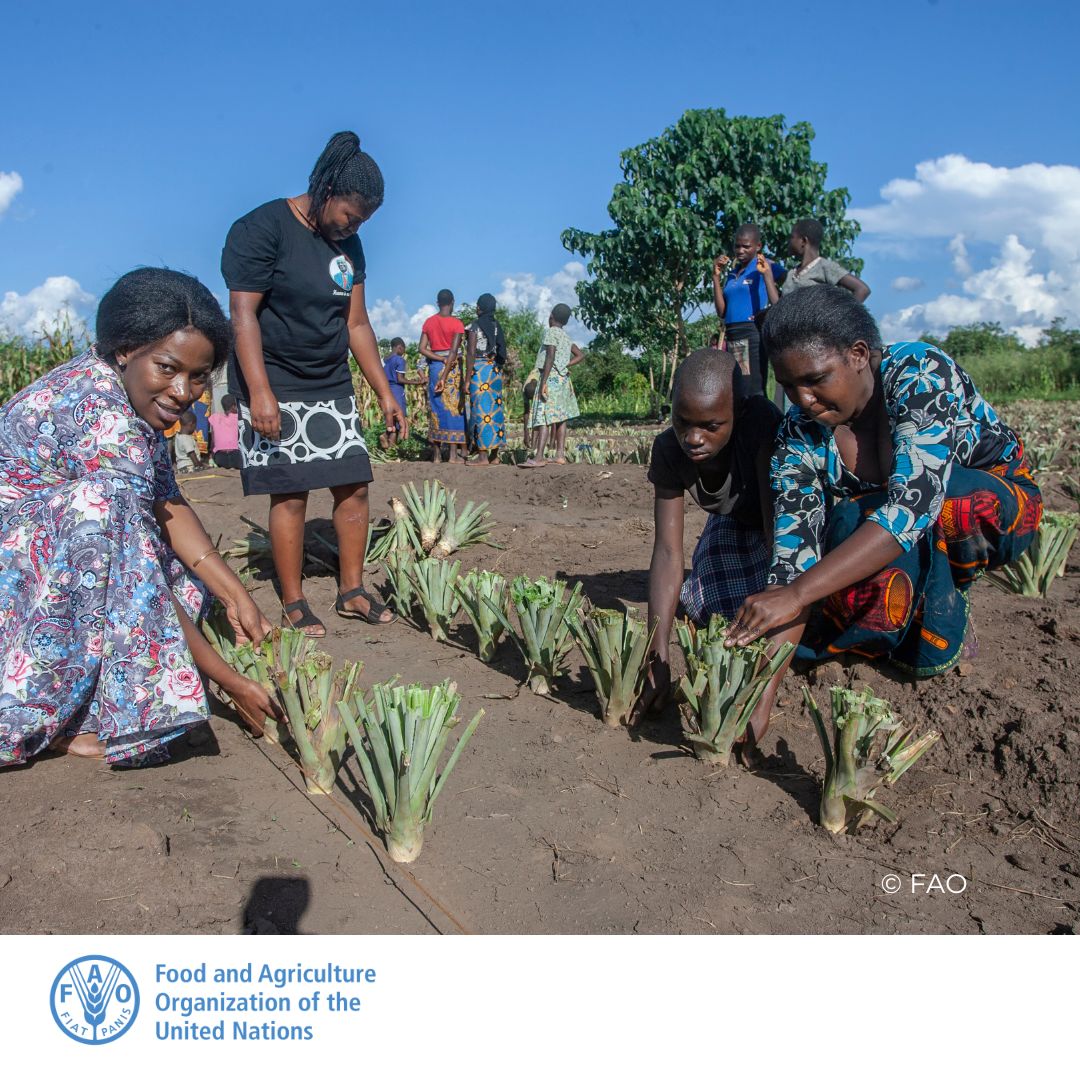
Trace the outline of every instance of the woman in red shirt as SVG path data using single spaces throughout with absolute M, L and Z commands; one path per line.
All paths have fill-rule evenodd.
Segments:
M 465 422 L 463 406 L 463 388 L 460 366 L 460 351 L 464 330 L 463 322 L 453 316 L 454 296 L 450 290 L 442 289 L 437 296 L 438 314 L 430 316 L 423 325 L 418 349 L 428 364 L 429 439 L 433 445 L 433 461 L 442 461 L 442 448 L 444 444 L 450 449 L 451 460 L 465 461 Z

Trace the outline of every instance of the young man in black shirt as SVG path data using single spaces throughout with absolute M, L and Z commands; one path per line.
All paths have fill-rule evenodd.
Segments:
M 761 394 L 736 401 L 733 389 L 734 357 L 711 347 L 691 353 L 677 369 L 672 397 L 671 426 L 654 440 L 648 477 L 655 490 L 655 534 L 649 581 L 649 625 L 655 628 L 649 678 L 635 713 L 636 721 L 665 702 L 670 692 L 669 641 L 679 599 L 691 619 L 704 624 L 714 612 L 732 617 L 747 596 L 763 590 L 771 554 L 771 505 L 768 470 L 781 413 Z M 690 577 L 684 578 L 684 493 L 688 491 L 709 517 L 694 553 Z M 770 691 L 761 702 L 767 718 L 773 697 Z

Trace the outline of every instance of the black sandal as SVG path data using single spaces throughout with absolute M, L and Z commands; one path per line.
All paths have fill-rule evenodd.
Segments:
M 380 603 L 362 586 L 343 594 L 339 590 L 335 603 L 335 611 L 341 618 L 362 620 L 371 625 L 388 626 L 397 621 L 396 612 L 389 621 L 381 618 L 382 614 L 388 610 L 387 606 Z M 352 610 L 345 607 L 345 602 L 360 596 L 369 602 L 369 609 L 367 613 Z
M 313 638 L 322 638 L 326 636 L 327 631 L 325 626 L 322 622 L 312 611 L 306 599 L 303 598 L 283 606 L 283 627 L 298 629 L 307 633 L 307 627 L 321 627 L 321 633 L 311 633 L 306 635 Z M 289 618 L 289 614 L 295 611 L 302 612 L 303 617 L 295 623 Z

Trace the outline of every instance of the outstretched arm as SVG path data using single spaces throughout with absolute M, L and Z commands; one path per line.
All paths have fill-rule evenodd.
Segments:
M 350 300 L 348 326 L 350 349 L 363 375 L 378 399 L 388 433 L 397 432 L 403 440 L 408 437 L 408 421 L 393 395 L 380 359 L 377 341 L 370 323 L 366 307 L 364 283 L 353 284 Z

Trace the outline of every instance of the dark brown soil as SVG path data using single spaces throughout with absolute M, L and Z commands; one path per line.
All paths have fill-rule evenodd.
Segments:
M 404 622 L 382 630 L 333 617 L 333 580 L 315 576 L 307 594 L 332 631 L 325 644 L 336 657 L 364 659 L 364 679 L 457 680 L 466 716 L 483 707 L 486 715 L 444 792 L 412 876 L 390 862 L 360 824 L 365 805 L 354 760 L 343 769 L 341 792 L 332 800 L 308 800 L 284 752 L 248 738 L 223 709 L 209 727 L 193 732 L 168 766 L 124 771 L 73 758 L 49 758 L 0 774 L 0 805 L 6 837 L 0 853 L 0 928 L 7 932 L 377 932 L 594 933 L 1069 932 L 1080 918 L 1080 578 L 1076 557 L 1048 601 L 1020 599 L 980 582 L 972 595 L 981 651 L 973 665 L 919 685 L 861 663 L 787 678 L 761 770 L 709 769 L 680 746 L 675 710 L 636 738 L 600 725 L 589 679 L 577 654 L 552 700 L 520 690 L 521 664 L 507 643 L 490 666 L 478 662 L 464 627 L 455 645 L 440 645 Z M 571 466 L 532 471 L 397 464 L 379 466 L 371 497 L 377 513 L 402 482 L 438 475 L 466 496 L 489 499 L 503 551 L 479 546 L 463 553 L 463 564 L 580 579 L 594 603 L 645 605 L 651 538 L 651 495 L 641 466 Z M 820 697 L 830 682 L 869 684 L 905 717 L 941 729 L 942 740 L 887 796 L 901 821 L 834 839 L 814 823 L 823 758 L 799 699 L 806 680 Z M 240 513 L 265 520 L 263 500 L 242 500 L 236 475 L 201 476 L 183 484 L 212 535 L 243 536 Z M 965 877 L 966 892 L 910 892 L 912 874 Z M 313 498 L 311 528 L 328 529 L 328 499 Z M 277 605 L 270 582 L 258 582 L 255 595 L 268 613 Z M 888 872 L 902 875 L 901 892 L 888 896 L 879 883 Z M 695 508 L 689 512 L 688 539 L 704 520 Z

